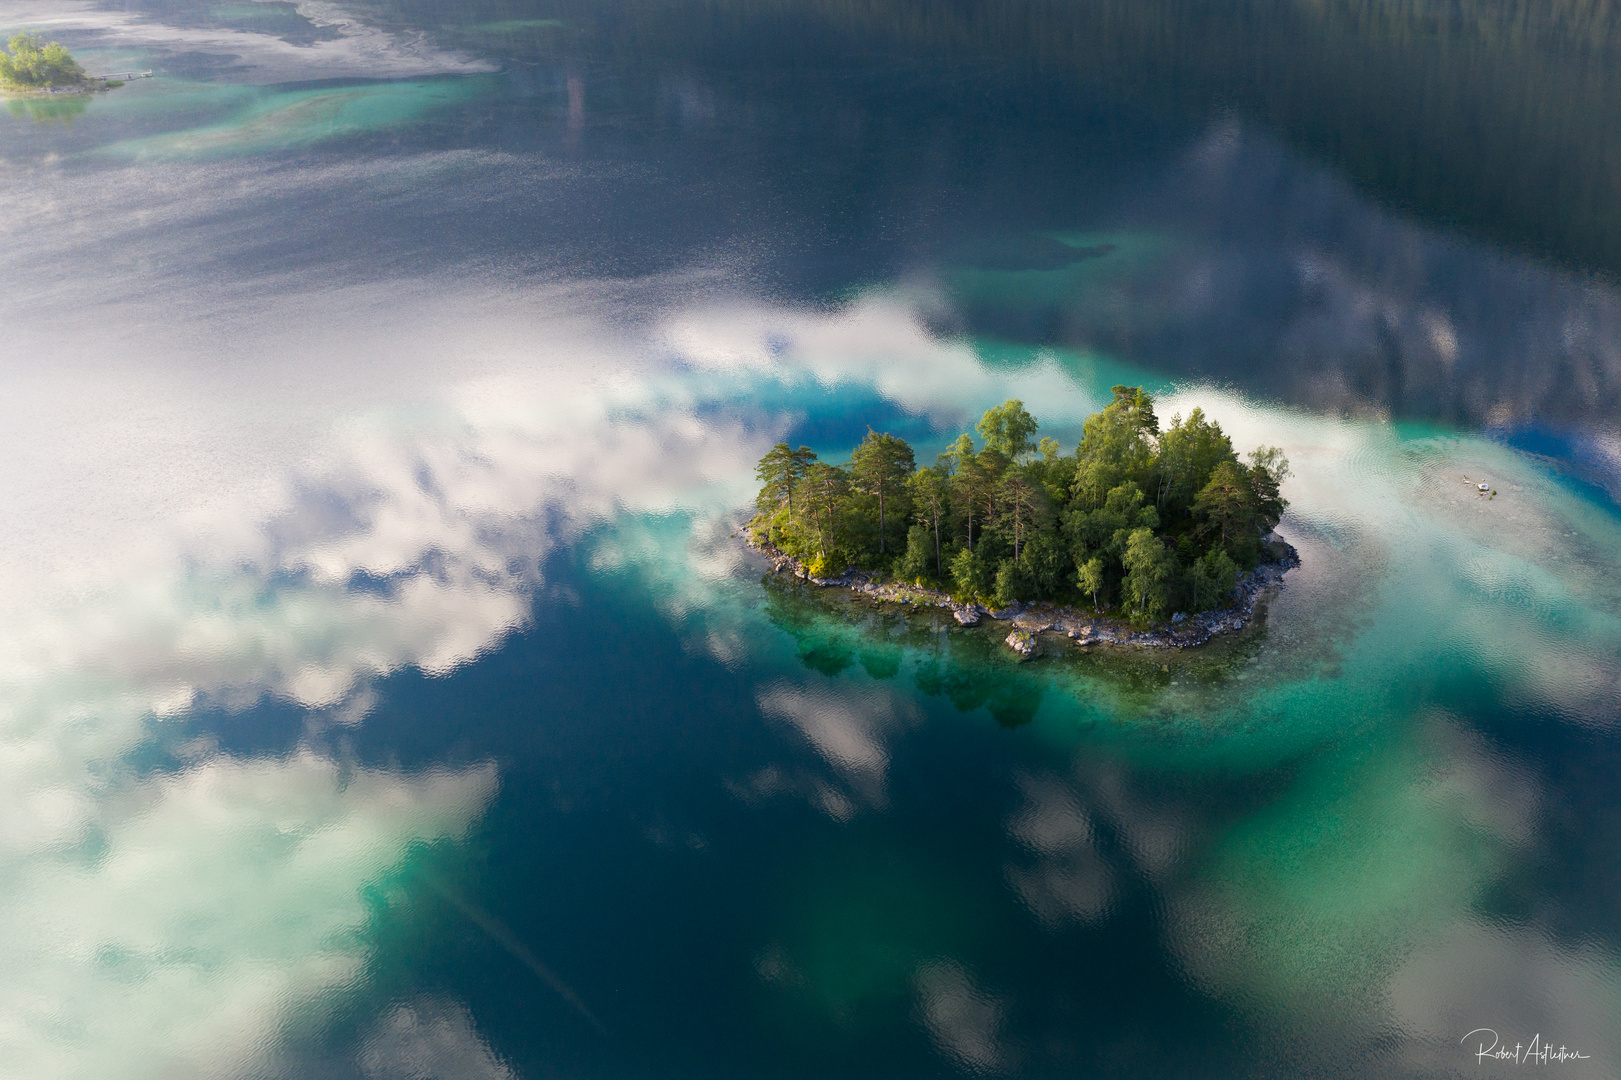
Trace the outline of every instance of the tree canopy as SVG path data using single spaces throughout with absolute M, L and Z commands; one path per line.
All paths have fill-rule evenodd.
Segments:
M 0 84 L 30 89 L 79 85 L 85 81 L 86 72 L 58 42 L 44 44 L 38 35 L 20 33 L 11 37 L 8 43 L 9 51 L 0 50 Z
M 853 565 L 993 603 L 1046 599 L 1117 609 L 1136 620 L 1160 620 L 1175 611 L 1202 611 L 1225 605 L 1242 569 L 1256 565 L 1287 504 L 1279 491 L 1290 470 L 1281 450 L 1261 446 L 1241 462 L 1225 432 L 1198 409 L 1161 429 L 1152 397 L 1139 387 L 1115 386 L 1110 404 L 1084 422 L 1081 444 L 1069 455 L 1050 437 L 1036 441 L 1038 423 L 1017 399 L 988 410 L 976 426 L 983 448 L 964 432 L 934 464 L 918 468 L 912 447 L 892 434 L 869 430 L 847 465 L 821 461 L 810 448 L 779 443 L 761 460 L 754 534 L 806 563 L 818 575 L 835 574 Z

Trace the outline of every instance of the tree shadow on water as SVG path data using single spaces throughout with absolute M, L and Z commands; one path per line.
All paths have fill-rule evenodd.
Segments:
M 31 119 L 34 123 L 43 125 L 56 124 L 69 125 L 85 113 L 90 103 L 90 96 L 86 94 L 65 94 L 60 96 L 46 98 L 38 97 L 13 97 L 6 100 L 5 104 L 10 115 L 20 120 Z
M 928 696 L 943 696 L 960 711 L 967 712 L 982 707 L 1004 728 L 1013 729 L 1031 723 L 1040 708 L 1046 690 L 1035 678 L 1018 668 L 1003 664 L 981 662 L 953 655 L 948 658 L 932 657 L 918 664 L 916 684 L 920 692 Z
M 868 675 L 877 680 L 893 679 L 899 672 L 905 655 L 903 646 L 908 630 L 905 619 L 861 609 L 828 596 L 811 593 L 806 588 L 767 578 L 766 614 L 772 623 L 795 638 L 800 661 L 808 668 L 833 678 L 858 662 Z M 897 630 L 902 640 L 889 640 Z
M 921 654 L 914 677 L 919 691 L 928 696 L 943 696 L 962 712 L 983 708 L 1003 727 L 1014 728 L 1030 723 L 1039 711 L 1045 690 L 1042 679 L 1015 660 L 988 634 L 949 631 L 946 615 L 932 611 L 898 612 L 830 590 L 814 589 L 768 577 L 765 611 L 772 623 L 795 638 L 799 659 L 807 668 L 832 677 L 858 664 L 875 680 L 894 679 L 900 672 L 909 648 Z
M 962 713 L 984 708 L 1004 729 L 1020 728 L 1036 719 L 1048 694 L 1103 695 L 1114 714 L 1142 719 L 1174 715 L 1178 701 L 1192 694 L 1201 698 L 1252 677 L 1267 638 L 1265 608 L 1259 608 L 1249 630 L 1188 651 L 1108 647 L 1080 650 L 1055 635 L 1043 635 L 1036 660 L 1022 662 L 1004 644 L 1001 624 L 960 629 L 947 611 L 874 601 L 839 589 L 821 589 L 767 574 L 765 612 L 772 623 L 795 638 L 801 664 L 832 678 L 858 665 L 875 680 L 889 680 L 899 675 L 910 654 L 916 688 L 924 696 L 945 698 Z

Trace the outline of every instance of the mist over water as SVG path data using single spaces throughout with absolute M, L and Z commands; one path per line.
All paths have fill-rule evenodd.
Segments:
M 1462 1076 L 1512 1068 L 1476 1057 L 1472 1028 L 1568 1046 L 1570 1076 L 1621 1076 L 1616 722 L 1621 716 L 1621 314 L 1603 166 L 1615 156 L 1608 7 L 1517 22 L 1507 7 L 1460 8 L 1414 38 L 1394 7 L 1367 21 L 1235 4 L 1233 13 L 1014 5 L 993 34 L 989 7 L 525 4 L 28 2 L 0 19 L 62 41 L 92 69 L 155 72 L 67 111 L 19 101 L 0 114 L 0 509 L 0 922 L 0 1074 L 21 1077 L 1045 1076 Z M 773 581 L 739 542 L 762 452 L 785 438 L 840 460 L 871 426 L 906 436 L 927 462 L 991 405 L 1019 396 L 1068 451 L 1117 382 L 1147 386 L 1163 420 L 1201 406 L 1243 447 L 1280 445 L 1293 465 L 1282 532 L 1304 560 L 1253 625 L 1195 653 L 1089 655 L 1060 640 L 1020 665 L 995 631 Z M 1267 44 L 1284 25 L 1311 31 L 1305 53 L 1419 70 L 1405 127 L 1375 97 L 1339 106 L 1357 64 L 1296 67 Z M 1551 118 L 1543 131 L 1504 103 L 1517 85 Z M 1581 198 L 1534 199 L 1560 170 Z M 1427 165 L 1410 148 L 1447 132 Z

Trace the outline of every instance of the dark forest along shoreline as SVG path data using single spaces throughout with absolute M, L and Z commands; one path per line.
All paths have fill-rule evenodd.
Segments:
M 1178 613 L 1165 623 L 1140 628 L 1125 619 L 1047 601 L 1013 602 L 1000 609 L 975 601 L 959 601 L 945 592 L 919 584 L 883 580 L 879 572 L 851 567 L 835 577 L 815 577 L 804 563 L 755 535 L 745 524 L 737 532 L 748 547 L 770 560 L 772 574 L 787 574 L 812 586 L 845 590 L 853 595 L 872 600 L 949 610 L 962 627 L 979 626 L 986 618 L 1012 623 L 1005 644 L 1027 660 L 1037 652 L 1037 634 L 1048 632 L 1063 633 L 1079 647 L 1114 645 L 1144 648 L 1196 648 L 1221 635 L 1239 632 L 1253 620 L 1257 606 L 1283 588 L 1287 571 L 1302 564 L 1296 549 L 1274 534 L 1266 538 L 1264 559 L 1238 579 L 1227 607 L 1189 615 Z

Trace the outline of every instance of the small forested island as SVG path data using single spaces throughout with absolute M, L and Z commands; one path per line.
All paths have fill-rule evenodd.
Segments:
M 81 65 L 57 42 L 44 43 L 37 35 L 21 33 L 11 37 L 6 48 L 0 48 L 0 93 L 11 95 L 38 95 L 88 93 L 115 88 L 124 85 L 121 79 L 93 78 L 87 75 Z
M 976 426 L 982 447 L 966 432 L 932 465 L 918 467 L 912 447 L 902 439 L 870 429 L 846 465 L 823 462 L 810 448 L 777 444 L 758 464 L 757 514 L 745 527 L 749 543 L 773 559 L 774 568 L 822 585 L 842 585 L 889 599 L 951 607 L 962 624 L 1035 612 L 1036 619 L 1020 618 L 1007 643 L 1027 656 L 1035 648 L 1031 630 L 1067 629 L 1072 639 L 1164 645 L 1200 645 L 1216 632 L 1243 626 L 1256 595 L 1299 561 L 1293 547 L 1271 536 L 1287 505 L 1279 490 L 1290 469 L 1281 449 L 1262 446 L 1241 461 L 1228 436 L 1198 408 L 1161 429 L 1151 396 L 1138 387 L 1114 386 L 1112 403 L 1085 421 L 1081 443 L 1070 455 L 1052 438 L 1036 439 L 1039 424 L 1018 399 L 988 410 Z

